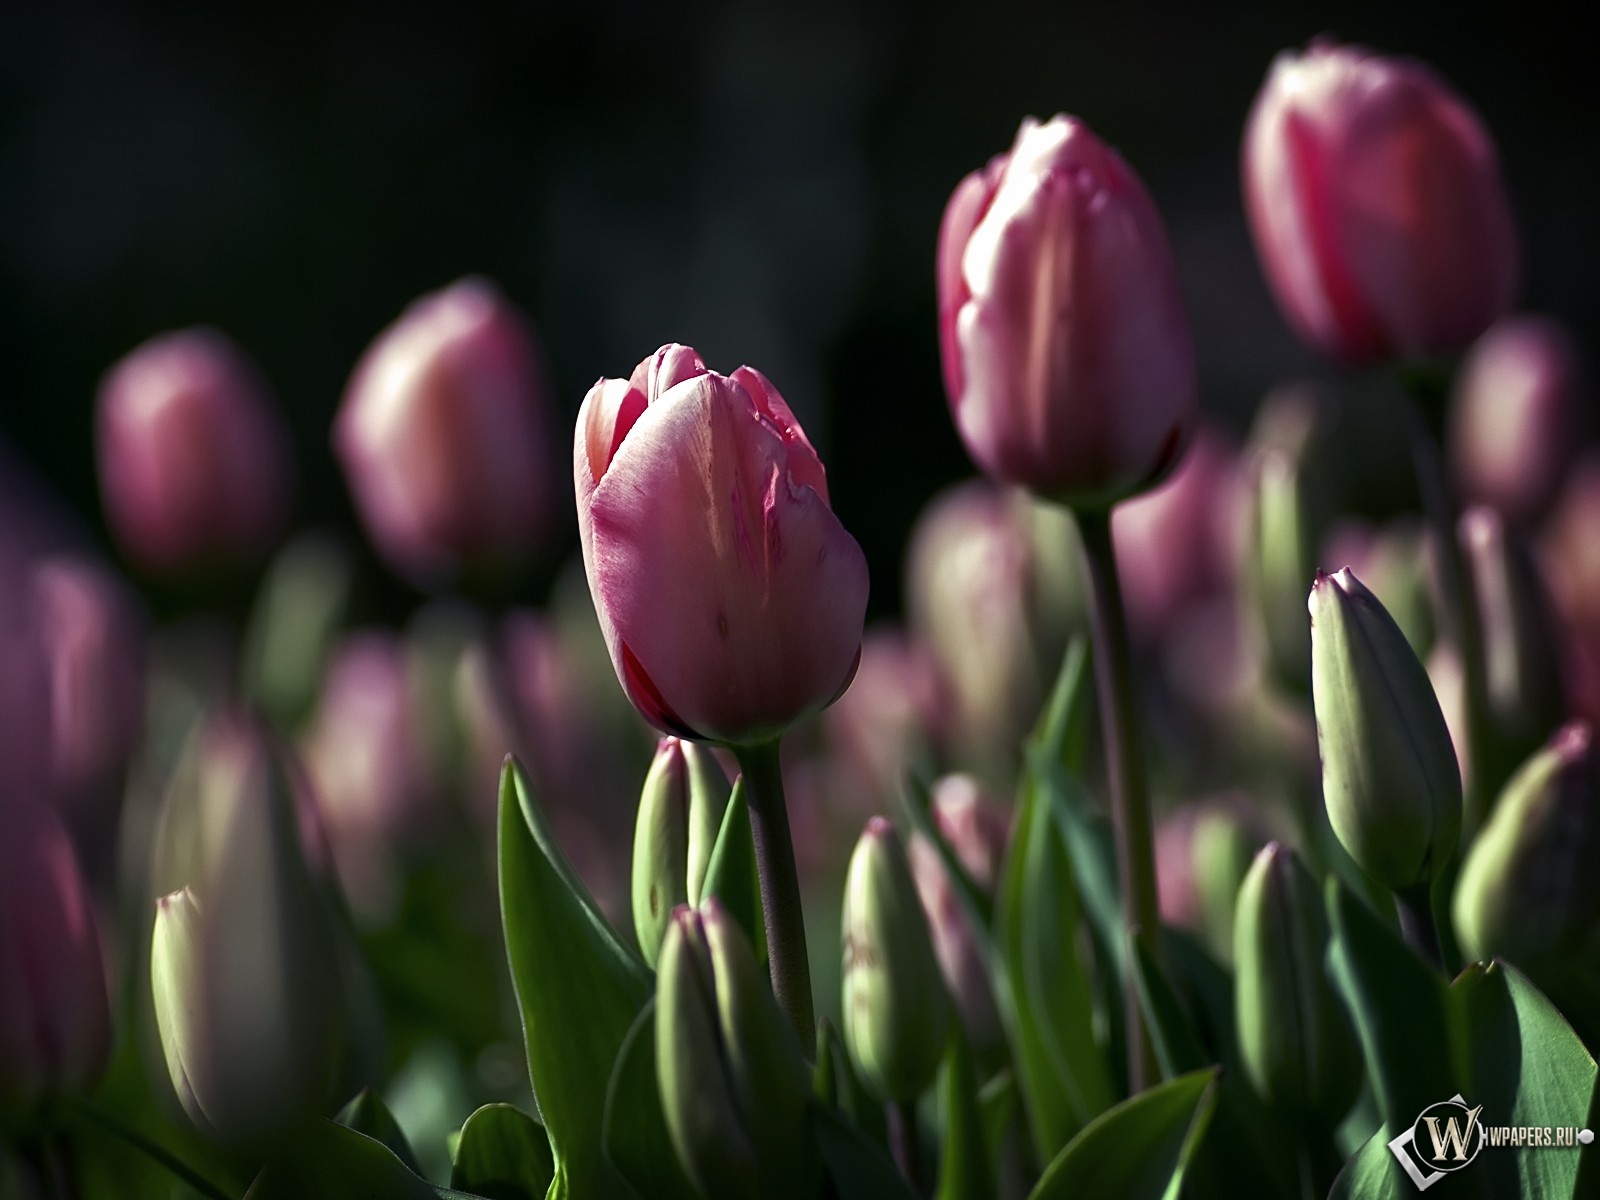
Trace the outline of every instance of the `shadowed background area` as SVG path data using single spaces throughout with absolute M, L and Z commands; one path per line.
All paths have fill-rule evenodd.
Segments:
M 1272 307 L 1249 244 L 1239 195 L 1237 149 L 1247 109 L 1274 53 L 1321 32 L 1430 60 L 1478 109 L 1497 138 L 1525 239 L 1521 306 L 1559 314 L 1593 345 L 1600 246 L 1591 211 L 1600 183 L 1588 49 L 1537 3 L 1490 28 L 1441 5 L 1348 4 L 1293 15 L 1245 6 L 987 5 L 937 20 L 912 3 L 701 7 L 686 16 L 650 4 L 442 6 L 405 3 L 361 6 L 25 5 L 8 15 L 0 63 L 0 434 L 47 476 L 93 529 L 102 523 L 91 454 L 91 399 L 103 368 L 153 332 L 201 322 L 221 326 L 255 356 L 291 414 L 297 451 L 297 524 L 356 529 L 327 441 L 334 408 L 359 352 L 414 297 L 473 271 L 493 276 L 533 318 L 547 347 L 564 431 L 594 378 L 620 374 L 667 339 L 695 344 L 715 369 L 757 364 L 787 396 L 828 463 L 835 507 L 869 554 L 875 613 L 899 608 L 900 554 L 915 513 L 937 488 L 971 471 L 947 415 L 938 369 L 932 258 L 940 212 L 956 181 L 1008 145 L 1023 114 L 1082 115 L 1143 174 L 1170 227 L 1196 333 L 1205 409 L 1237 432 L 1272 381 L 1321 370 Z M 366 591 L 375 615 L 399 616 L 416 601 L 405 585 L 374 568 Z M 577 543 L 567 520 L 552 561 Z

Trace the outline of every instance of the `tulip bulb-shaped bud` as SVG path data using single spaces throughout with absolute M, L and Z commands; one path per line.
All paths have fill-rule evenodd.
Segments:
M 780 393 L 759 371 L 743 366 L 728 377 L 709 370 L 691 347 L 669 344 L 638 365 L 630 379 L 603 379 L 591 389 L 578 415 L 574 449 L 574 480 L 584 561 L 596 609 L 618 679 L 639 713 L 663 733 L 739 745 L 760 745 L 825 708 L 849 685 L 859 656 L 868 588 L 866 557 L 832 511 L 823 464 Z
M 707 748 L 669 736 L 660 740 L 641 792 L 635 829 L 632 871 L 632 906 L 636 936 L 646 961 L 655 966 L 662 941 L 676 907 L 698 902 L 710 858 L 731 791 L 721 767 Z
M 951 1006 L 904 847 L 892 824 L 881 816 L 870 819 L 852 855 L 846 880 L 843 909 L 843 1033 L 848 1050 L 865 1085 L 884 1102 L 912 1102 L 932 1083 L 950 1032 Z
M 1244 578 L 1268 663 L 1278 679 L 1303 694 L 1310 684 L 1310 636 L 1299 604 L 1317 565 L 1317 546 L 1332 505 L 1325 460 L 1332 419 L 1326 398 L 1312 386 L 1285 388 L 1268 396 L 1255 422 L 1247 455 L 1249 529 Z
M 251 557 L 265 549 L 284 523 L 290 498 L 289 438 L 285 423 L 256 367 L 230 339 L 212 329 L 192 329 L 152 338 L 111 368 L 100 385 L 96 415 L 96 449 L 103 501 L 110 526 L 124 552 L 152 571 L 173 573 Z
M 1319 39 L 1303 54 L 1279 54 L 1255 102 L 1243 145 L 1243 180 L 1251 231 L 1269 283 L 1290 322 L 1305 340 L 1331 358 L 1355 364 L 1444 353 L 1463 347 L 1507 310 L 1517 274 L 1517 239 L 1493 143 L 1476 115 L 1429 66 Z
M 1011 149 L 962 181 L 947 204 L 939 236 L 937 272 L 940 331 L 945 383 L 955 422 L 971 457 L 991 477 L 1057 501 L 1104 506 L 1154 485 L 1177 461 L 1197 414 L 1193 345 L 1168 241 L 1157 210 L 1137 175 L 1079 119 L 1058 115 L 1046 123 L 1025 119 Z
M 173 1087 L 189 1117 L 202 1132 L 223 1142 L 260 1147 L 320 1112 L 329 1100 L 342 1041 L 343 1009 L 340 962 L 326 910 L 302 855 L 296 809 L 282 774 L 263 752 L 233 776 L 234 796 L 211 799 L 198 843 L 192 884 L 158 902 L 151 961 L 156 1020 Z
M 657 1076 L 668 1131 L 679 1160 L 708 1200 L 749 1196 L 814 1197 L 820 1178 L 805 1132 L 810 1075 L 793 1032 L 779 1009 L 749 942 L 730 914 L 712 897 L 698 910 L 680 906 L 671 915 L 658 961 L 656 1032 Z
M 1375 879 L 1399 893 L 1431 881 L 1456 851 L 1462 822 L 1462 787 L 1454 749 L 1428 675 L 1399 628 L 1375 596 L 1346 568 L 1332 575 L 1318 571 L 1309 599 L 1312 636 L 1312 680 L 1325 803 L 1332 828 L 1353 860 Z
M 1480 613 L 1487 696 L 1495 737 L 1511 762 L 1520 762 L 1559 726 L 1564 716 L 1563 655 L 1552 605 L 1531 552 L 1518 533 L 1493 509 L 1480 506 L 1470 510 L 1461 518 L 1460 533 Z
M 1324 959 L 1330 935 L 1320 889 L 1292 851 L 1274 841 L 1260 851 L 1240 887 L 1235 928 L 1236 1002 L 1240 1053 L 1252 1085 L 1266 1101 L 1298 1113 L 1314 1115 L 1331 1128 L 1355 1101 L 1362 1074 L 1361 1057 L 1348 1017 L 1325 972 Z
M 1569 333 L 1559 322 L 1546 317 L 1522 315 L 1500 321 L 1475 343 L 1458 374 L 1452 398 L 1448 444 L 1451 467 L 1462 491 L 1469 500 L 1491 506 L 1511 522 L 1525 527 L 1540 519 L 1555 501 L 1586 431 L 1583 426 L 1588 399 L 1578 352 Z
M 334 444 L 363 520 L 378 550 L 398 570 L 423 584 L 445 580 L 466 566 L 520 559 L 531 550 L 548 523 L 552 498 L 552 432 L 549 426 L 549 398 L 542 357 L 524 318 L 489 280 L 469 277 L 414 301 L 365 353 L 349 384 L 334 428 Z
M 1575 722 L 1563 728 L 1514 775 L 1464 861 L 1454 896 L 1453 915 L 1463 951 L 1474 959 L 1501 956 L 1533 969 L 1554 964 L 1558 957 L 1576 954 L 1600 924 L 1600 875 L 1594 868 L 1600 857 L 1600 774 L 1590 726 Z
M 91 900 L 66 832 L 53 809 L 24 795 L 0 795 L 0 1124 L 7 1124 L 42 1102 L 87 1091 L 105 1069 L 110 1049 L 110 1012 L 102 952 Z

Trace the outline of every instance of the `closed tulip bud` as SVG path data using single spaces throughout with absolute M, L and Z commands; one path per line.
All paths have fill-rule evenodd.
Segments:
M 670 737 L 661 739 L 640 795 L 635 832 L 632 871 L 632 905 L 635 931 L 646 962 L 655 965 L 663 937 L 676 907 L 697 903 L 730 794 L 726 777 L 708 748 Z
M 0 795 L 0 1123 L 24 1115 L 41 1102 L 86 1091 L 105 1070 L 110 1048 L 110 1012 L 102 951 L 91 900 L 66 833 L 53 810 L 25 795 Z
M 1569 333 L 1557 320 L 1524 314 L 1499 321 L 1474 345 L 1456 378 L 1451 407 L 1447 447 L 1455 477 L 1466 498 L 1496 508 L 1509 522 L 1526 526 L 1542 518 L 1557 497 L 1581 442 L 1588 400 L 1578 351 Z
M 869 821 L 852 855 L 846 880 L 843 907 L 843 1033 L 848 1050 L 864 1084 L 884 1102 L 911 1102 L 931 1084 L 943 1055 L 950 1028 L 951 1007 L 904 847 L 891 822 L 876 816 Z
M 489 280 L 473 277 L 415 300 L 366 352 L 349 382 L 334 428 L 334 444 L 369 536 L 389 564 L 425 585 L 448 579 L 466 566 L 518 560 L 532 550 L 548 524 L 553 497 L 550 469 L 553 465 L 548 388 L 542 356 L 524 318 Z
M 121 775 L 143 732 L 145 673 L 144 621 L 135 599 L 118 579 L 87 559 L 61 555 L 38 562 L 32 578 L 40 638 L 47 665 L 53 775 L 61 796 L 73 804 L 115 798 L 121 791 Z
M 1253 106 L 1243 142 L 1243 180 L 1250 226 L 1268 280 L 1288 320 L 1308 343 L 1332 359 L 1357 364 L 1445 353 L 1465 346 L 1508 309 L 1516 281 L 1518 245 L 1493 143 L 1474 112 L 1427 65 L 1318 39 L 1304 54 L 1279 54 Z
M 1267 1102 L 1318 1117 L 1329 1127 L 1337 1123 L 1355 1100 L 1362 1077 L 1362 1059 L 1348 1017 L 1325 972 L 1324 959 L 1330 936 L 1320 889 L 1293 852 L 1275 841 L 1259 852 L 1239 890 L 1234 940 L 1236 960 L 1236 1005 L 1240 1053 L 1252 1085 Z
M 188 1116 L 202 1132 L 220 1141 L 254 1146 L 267 1143 L 320 1112 L 330 1099 L 342 1038 L 342 985 L 337 949 L 316 887 L 302 857 L 294 803 L 283 775 L 262 754 L 234 779 L 237 792 L 208 811 L 194 882 L 158 902 L 151 956 L 151 983 L 157 1025 L 172 1085 Z
M 1149 487 L 1177 462 L 1197 412 L 1193 345 L 1166 234 L 1154 205 L 1135 173 L 1080 120 L 1059 115 L 1046 123 L 1025 119 L 1011 149 L 962 181 L 947 204 L 939 236 L 937 283 L 944 378 L 955 422 L 971 456 L 988 475 L 1053 500 L 1102 506 Z
M 594 602 L 619 681 L 639 712 L 663 733 L 732 744 L 760 744 L 825 708 L 849 685 L 859 655 L 867 597 L 866 558 L 831 510 L 823 465 L 785 402 L 765 376 L 746 366 L 726 377 L 708 370 L 692 348 L 669 344 L 639 365 L 630 379 L 602 379 L 589 393 L 578 416 L 574 452 L 575 485 L 584 558 Z
M 231 341 L 213 329 L 192 329 L 158 336 L 132 351 L 109 371 L 100 385 L 96 415 L 96 446 L 102 496 L 111 529 L 123 551 L 149 570 L 171 574 L 253 557 L 264 550 L 283 526 L 290 500 L 289 442 L 285 423 L 257 369 Z
M 1563 728 L 1511 778 L 1465 859 L 1454 895 L 1453 916 L 1463 951 L 1475 959 L 1503 956 L 1532 969 L 1558 964 L 1555 960 L 1577 954 L 1600 924 L 1600 876 L 1593 867 L 1600 855 L 1600 780 L 1590 726 L 1575 722 Z
M 1309 598 L 1312 634 L 1312 688 L 1322 767 L 1323 792 L 1330 823 L 1350 857 L 1371 876 L 1398 893 L 1432 880 L 1456 851 L 1462 820 L 1462 786 L 1448 729 L 1424 667 L 1378 599 L 1346 568 L 1335 574 L 1318 573 Z
M 658 1084 L 668 1131 L 680 1161 L 708 1200 L 763 1195 L 800 1198 L 814 1196 L 820 1183 L 819 1168 L 804 1132 L 811 1079 L 796 1038 L 777 1006 L 747 938 L 714 897 L 697 910 L 680 906 L 672 915 L 662 944 L 657 977 L 656 1051 Z

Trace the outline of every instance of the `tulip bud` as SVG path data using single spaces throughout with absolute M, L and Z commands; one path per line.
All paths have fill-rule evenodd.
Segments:
M 1501 320 L 1474 345 L 1458 373 L 1452 397 L 1448 442 L 1451 465 L 1462 492 L 1469 500 L 1489 505 L 1514 524 L 1528 526 L 1542 517 L 1557 497 L 1583 436 L 1583 417 L 1588 405 L 1578 351 L 1566 329 L 1554 319 L 1524 315 Z
M 1268 1103 L 1315 1115 L 1331 1127 L 1347 1112 L 1356 1097 L 1362 1077 L 1362 1059 L 1349 1020 L 1326 975 L 1323 963 L 1330 935 L 1319 887 L 1291 850 L 1274 841 L 1257 855 L 1239 891 L 1234 941 L 1236 957 L 1236 1004 L 1240 1053 L 1252 1085 Z
M 731 792 L 724 773 L 707 748 L 672 737 L 661 739 L 641 792 L 635 830 L 632 875 L 632 901 L 635 930 L 643 956 L 653 967 L 674 909 L 697 901 Z
M 1334 575 L 1318 572 L 1309 599 L 1312 634 L 1312 687 L 1322 768 L 1324 798 L 1332 827 L 1351 858 L 1369 874 L 1396 892 L 1430 881 L 1456 851 L 1462 820 L 1462 789 L 1455 754 L 1441 710 L 1423 666 L 1382 604 L 1346 567 Z
M 170 574 L 253 556 L 266 548 L 282 527 L 290 499 L 289 442 L 284 422 L 257 370 L 238 347 L 215 329 L 192 329 L 152 338 L 114 365 L 100 385 L 96 416 L 96 447 L 103 500 L 109 524 L 123 551 L 149 569 Z
M 1317 566 L 1317 545 L 1332 505 L 1326 460 L 1332 415 L 1324 396 L 1312 386 L 1284 388 L 1267 397 L 1255 421 L 1248 454 L 1249 528 L 1245 580 L 1268 663 L 1279 680 L 1302 693 L 1310 685 L 1310 631 L 1301 613 L 1300 599 Z
M 1504 956 L 1521 965 L 1536 969 L 1578 952 L 1600 923 L 1600 877 L 1593 868 L 1600 855 L 1600 777 L 1590 727 L 1584 723 L 1567 724 L 1512 777 L 1465 859 L 1454 896 L 1453 915 L 1464 953 L 1476 959 Z
M 892 824 L 881 816 L 870 819 L 852 855 L 846 880 L 843 907 L 843 1032 L 848 1050 L 863 1082 L 882 1101 L 911 1102 L 931 1084 L 943 1055 L 950 1025 L 950 1004 L 904 847 Z
M 590 391 L 579 414 L 573 455 L 583 561 L 617 677 L 639 712 L 663 733 L 733 744 L 762 744 L 829 705 L 849 684 L 859 656 L 867 597 L 866 558 L 831 510 L 823 466 L 787 405 L 765 377 L 747 366 L 726 377 L 708 370 L 692 348 L 669 344 L 638 366 L 630 380 L 603 379 Z
M 122 773 L 143 732 L 145 670 L 143 621 L 135 600 L 119 580 L 92 562 L 66 555 L 40 561 L 32 571 L 39 634 L 49 675 L 48 697 L 54 782 L 68 804 L 85 804 L 120 796 Z
M 110 1050 L 110 1018 L 107 985 L 93 906 L 66 833 L 54 811 L 24 795 L 0 795 L 0 1124 L 54 1097 L 85 1092 L 105 1070 Z
M 672 913 L 661 949 L 657 979 L 656 1054 L 663 1113 L 679 1160 L 709 1200 L 760 1195 L 813 1197 L 820 1179 L 805 1130 L 810 1076 L 794 1035 L 776 1004 L 752 948 L 735 921 L 714 897 L 697 910 L 681 906 Z
M 489 280 L 473 277 L 416 300 L 367 350 L 349 383 L 334 428 L 334 444 L 370 538 L 391 566 L 424 584 L 447 578 L 469 564 L 517 559 L 530 551 L 548 523 L 551 508 L 549 402 L 542 356 L 523 317 Z
M 1561 649 L 1553 609 L 1537 567 L 1526 544 L 1495 510 L 1476 506 L 1460 519 L 1460 534 L 1480 614 L 1486 690 L 1495 741 L 1510 762 L 1519 763 L 1559 726 L 1565 714 Z
M 1519 248 L 1492 141 L 1474 113 L 1430 68 L 1415 60 L 1386 57 L 1319 39 L 1303 55 L 1279 54 L 1252 108 L 1243 146 L 1244 187 L 1251 230 L 1269 282 L 1289 321 L 1306 341 L 1330 357 L 1353 365 L 1443 353 L 1463 347 L 1507 310 L 1515 284 Z
M 1196 382 L 1192 341 L 1165 232 L 1145 187 L 1123 160 L 1078 119 L 1058 116 L 1046 123 L 1025 119 L 1011 149 L 962 181 L 946 207 L 939 238 L 937 279 L 944 378 L 954 418 L 969 453 L 987 474 L 1047 498 L 1077 504 L 1106 505 L 1151 486 L 1177 462 L 1196 414 Z
M 263 740 L 249 738 L 242 729 L 212 726 L 211 737 L 229 733 L 214 758 L 187 766 L 190 780 L 168 799 L 157 875 L 184 873 L 190 883 L 158 903 L 151 967 L 157 1026 L 175 1092 L 192 1121 L 207 1135 L 225 1142 L 257 1145 L 271 1140 L 320 1110 L 329 1099 L 343 1033 L 341 966 L 327 913 L 301 851 L 300 817 L 286 779 Z
M 1239 889 L 1263 840 L 1255 822 L 1245 815 L 1248 810 L 1226 797 L 1185 806 L 1171 814 L 1157 827 L 1155 849 L 1162 913 L 1164 920 L 1200 931 L 1219 960 L 1230 963 L 1234 956 L 1233 940 Z

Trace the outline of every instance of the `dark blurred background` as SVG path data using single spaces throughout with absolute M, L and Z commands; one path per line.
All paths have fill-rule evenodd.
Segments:
M 1206 410 L 1237 432 L 1272 381 L 1319 370 L 1273 310 L 1249 247 L 1239 198 L 1237 151 L 1246 111 L 1273 55 L 1320 32 L 1429 60 L 1474 103 L 1497 138 L 1526 241 L 1522 305 L 1567 318 L 1594 360 L 1600 245 L 1594 215 L 1600 180 L 1591 43 L 1570 31 L 1571 7 L 1523 3 L 1493 24 L 1468 21 L 1458 5 L 981 4 L 943 15 L 923 4 L 813 2 L 672 9 L 658 4 L 125 5 L 8 5 L 0 48 L 0 438 L 33 462 L 98 535 L 102 528 L 91 446 L 91 402 L 103 368 L 153 332 L 200 322 L 221 326 L 256 357 L 292 414 L 298 448 L 299 523 L 356 528 L 327 441 L 333 412 L 356 356 L 411 298 L 473 271 L 493 276 L 536 322 L 552 364 L 563 431 L 597 376 L 623 374 L 664 340 L 692 342 L 721 371 L 747 361 L 767 372 L 801 416 L 828 463 L 835 505 L 872 560 L 875 612 L 898 607 L 901 547 L 916 511 L 943 484 L 970 471 L 948 417 L 938 373 L 933 283 L 934 240 L 944 201 L 960 177 L 1008 145 L 1023 114 L 1083 116 L 1142 173 L 1169 224 L 1196 332 Z M 373 606 L 397 614 L 415 597 L 374 567 Z

